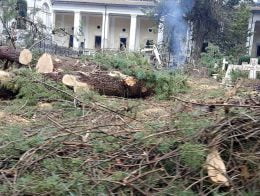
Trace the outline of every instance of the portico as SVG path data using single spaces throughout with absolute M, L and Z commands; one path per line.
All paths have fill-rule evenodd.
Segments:
M 141 6 L 152 6 L 151 2 L 147 1 L 147 2 L 140 1 L 141 5 L 137 6 L 138 2 L 128 6 L 128 1 L 120 0 L 122 4 L 109 3 L 111 4 L 104 4 L 93 1 L 94 3 L 88 1 L 78 0 L 78 2 L 56 0 L 53 5 L 53 12 L 52 16 L 54 21 L 55 28 L 60 28 L 64 30 L 64 36 L 56 35 L 55 40 L 59 45 L 68 47 L 72 35 L 73 37 L 73 48 L 76 49 L 82 48 L 94 50 L 103 49 L 110 50 L 128 49 L 126 50 L 133 51 L 138 50 L 144 47 L 148 43 L 156 43 L 159 36 L 155 27 L 155 22 L 144 14 L 141 9 Z M 125 6 L 123 3 L 127 3 Z

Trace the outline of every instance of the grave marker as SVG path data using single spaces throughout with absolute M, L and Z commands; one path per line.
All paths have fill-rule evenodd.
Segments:
M 231 82 L 231 74 L 233 70 L 249 71 L 249 79 L 256 79 L 257 77 L 257 72 L 260 72 L 260 65 L 258 63 L 258 59 L 256 58 L 252 58 L 251 57 L 249 65 L 247 62 L 243 62 L 242 65 L 229 65 L 224 78 L 223 82 L 226 83 Z

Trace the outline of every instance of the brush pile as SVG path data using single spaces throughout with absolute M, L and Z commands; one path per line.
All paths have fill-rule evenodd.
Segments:
M 75 97 L 82 107 L 78 109 L 79 114 L 66 120 L 62 120 L 67 114 L 61 109 L 52 110 L 52 107 L 41 106 L 35 111 L 33 124 L 28 128 L 28 122 L 25 121 L 23 125 L 19 127 L 11 126 L 2 130 L 3 134 L 11 133 L 19 142 L 15 143 L 8 138 L 2 142 L 0 151 L 1 157 L 1 189 L 5 194 L 26 195 L 33 195 L 42 194 L 51 195 L 74 194 L 97 195 L 102 193 L 108 195 L 213 195 L 217 193 L 231 193 L 235 195 L 243 195 L 247 193 L 255 193 L 259 187 L 260 143 L 260 110 L 253 111 L 247 110 L 222 119 L 213 126 L 201 130 L 191 135 L 184 134 L 188 127 L 185 131 L 177 125 L 173 126 L 168 123 L 173 117 L 166 114 L 162 120 L 155 115 L 153 120 L 147 123 L 147 119 L 136 118 L 136 115 L 144 115 L 135 112 L 139 106 L 129 106 L 126 100 L 114 99 L 111 103 L 121 103 L 116 108 L 99 100 L 94 96 L 86 102 Z M 73 110 L 73 104 L 63 103 L 67 111 Z M 160 117 L 166 112 L 162 110 L 158 111 Z M 197 116 L 197 121 L 208 114 Z
M 259 191 L 260 183 L 260 150 L 260 113 L 259 109 L 253 111 L 240 113 L 240 115 L 236 115 L 228 117 L 216 123 L 216 125 L 205 130 L 202 134 L 204 134 L 201 138 L 203 142 L 205 142 L 209 148 L 217 148 L 221 155 L 221 156 L 225 163 L 226 171 L 223 175 L 226 177 L 227 181 L 226 185 L 233 192 L 237 195 L 242 195 L 246 192 L 253 192 L 254 189 Z M 219 187 L 224 186 L 220 184 Z
M 97 68 L 97 64 L 86 64 L 74 59 L 57 58 L 44 54 L 38 61 L 36 68 L 40 74 L 27 68 L 0 72 L 0 80 L 3 91 L 0 95 L 7 96 L 6 89 L 16 89 L 13 100 L 0 100 L 0 191 L 1 195 L 153 195 L 223 195 L 227 194 L 234 195 L 258 194 L 260 185 L 260 137 L 260 100 L 257 92 L 247 100 L 238 96 L 239 84 L 228 93 L 220 87 L 209 89 L 194 87 L 192 93 L 187 92 L 186 77 L 179 74 L 167 73 L 167 75 L 147 69 L 140 66 L 131 66 L 132 61 L 125 63 L 121 55 L 100 54 L 93 57 L 103 61 L 113 68 L 106 70 Z M 156 94 L 167 95 L 168 101 L 161 101 L 151 98 L 145 100 L 139 99 L 125 99 L 131 94 L 139 98 L 142 92 L 146 96 L 150 86 L 155 87 Z M 207 93 L 212 97 L 220 96 L 222 103 L 213 98 L 208 98 L 203 104 L 197 104 L 192 98 L 202 96 L 205 100 Z M 187 102 L 171 95 L 186 92 L 185 96 L 190 96 Z M 113 69 L 120 64 L 123 73 Z M 45 70 L 46 61 L 50 65 Z M 108 95 L 116 95 L 119 97 L 103 96 Z M 144 86 L 143 81 L 151 85 Z M 132 58 L 137 58 L 134 53 Z M 196 80 L 197 84 L 202 81 Z

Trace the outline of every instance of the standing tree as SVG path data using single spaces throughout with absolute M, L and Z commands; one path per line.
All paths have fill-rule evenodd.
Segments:
M 175 14 L 181 12 L 183 18 L 192 24 L 193 36 L 192 58 L 195 60 L 199 59 L 201 53 L 203 48 L 203 44 L 205 41 L 214 43 L 220 47 L 222 52 L 230 54 L 238 53 L 240 54 L 245 51 L 246 39 L 248 32 L 247 26 L 249 14 L 248 4 L 253 2 L 250 0 L 181 0 L 183 1 L 175 0 L 162 0 L 158 1 L 153 13 L 158 21 L 163 18 L 166 26 L 167 32 L 172 32 L 172 26 L 167 25 L 175 22 L 170 16 Z M 172 2 L 180 4 L 182 9 L 176 6 L 171 6 Z M 168 37 L 175 36 L 171 33 L 167 34 L 168 40 L 174 39 Z M 178 24 L 176 28 L 179 28 Z
M 226 7 L 227 11 L 225 12 L 225 16 L 222 28 L 218 29 L 215 36 L 211 35 L 209 39 L 213 44 L 219 46 L 220 49 L 225 55 L 233 58 L 233 60 L 237 60 L 240 57 L 247 54 L 248 49 L 246 46 L 247 39 L 250 34 L 249 30 L 248 29 L 248 23 L 250 15 L 250 10 L 248 4 L 248 3 L 243 2 L 245 3 L 240 3 L 238 7 L 238 5 L 230 4 L 230 7 Z
M 0 21 L 3 25 L 4 29 L 4 34 L 7 35 L 8 40 L 11 40 L 13 46 L 15 47 L 15 43 L 21 46 L 29 47 L 39 40 L 43 39 L 46 35 L 46 26 L 45 26 L 40 18 L 36 18 L 36 20 L 34 20 L 36 15 L 39 10 L 38 8 L 33 8 L 33 10 L 29 14 L 28 16 L 27 1 L 25 0 L 0 0 L 0 4 L 3 9 L 2 17 L 1 15 L 0 17 Z M 17 33 L 19 36 L 18 40 L 16 40 Z

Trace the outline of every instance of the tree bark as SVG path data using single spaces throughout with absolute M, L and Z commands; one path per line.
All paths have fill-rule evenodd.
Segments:
M 153 92 L 152 88 L 148 88 L 143 81 L 138 80 L 133 77 L 124 75 L 119 72 L 98 71 L 94 72 L 90 72 L 86 73 L 82 72 L 72 72 L 68 73 L 60 72 L 47 73 L 44 75 L 50 78 L 59 82 L 63 81 L 64 84 L 68 86 L 73 87 L 75 92 L 79 91 L 82 92 L 82 89 L 89 90 L 93 90 L 103 95 L 112 96 L 116 96 L 128 98 L 139 98 L 148 96 L 152 94 Z M 76 82 L 64 82 L 64 77 L 68 77 L 75 78 Z
M 15 63 L 26 65 L 30 63 L 32 59 L 32 55 L 30 51 L 26 49 L 16 49 L 6 46 L 1 46 L 0 49 L 0 59 L 2 60 L 6 60 L 8 64 L 9 60 L 11 62 L 17 62 Z M 7 63 L 4 68 L 7 68 Z
M 192 53 L 192 59 L 196 61 L 200 58 L 201 52 L 202 52 L 203 44 L 205 40 L 207 33 L 208 30 L 205 28 L 204 28 L 203 24 L 202 24 L 199 22 L 195 23 L 194 26 L 193 33 L 194 45 Z
M 140 81 L 133 77 L 125 75 L 118 71 L 101 71 L 98 65 L 94 63 L 88 62 L 83 63 L 76 59 L 65 57 L 55 56 L 51 56 L 48 54 L 43 54 L 40 58 L 37 64 L 36 69 L 37 71 L 58 82 L 63 82 L 67 86 L 72 87 L 76 93 L 81 93 L 85 91 L 93 90 L 103 95 L 124 97 L 129 98 L 136 98 L 145 97 L 151 95 L 153 92 L 152 88 L 147 88 L 144 81 Z
M 93 90 L 103 95 L 111 96 L 115 96 L 129 98 L 140 98 L 145 97 L 151 95 L 154 91 L 152 87 L 147 87 L 145 81 L 138 80 L 134 77 L 125 75 L 118 71 L 101 71 L 98 65 L 94 63 L 88 62 L 83 63 L 76 59 L 53 56 L 47 54 L 43 54 L 39 60 L 35 70 L 47 77 L 58 82 L 63 82 L 63 84 L 72 88 L 76 94 L 80 94 L 88 91 Z M 2 57 L 8 57 L 9 60 L 17 60 L 17 55 L 20 53 L 16 50 L 5 49 L 3 53 Z M 8 55 L 7 51 L 11 51 L 11 55 Z

